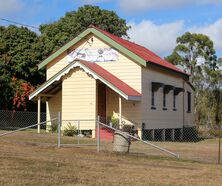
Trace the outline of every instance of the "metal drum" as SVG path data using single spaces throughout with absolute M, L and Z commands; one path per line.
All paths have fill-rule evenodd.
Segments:
M 114 136 L 113 151 L 116 152 L 126 153 L 129 152 L 130 144 L 130 139 L 128 135 L 125 135 L 130 133 L 126 132 L 122 132 L 124 133 L 116 132 L 115 131 Z

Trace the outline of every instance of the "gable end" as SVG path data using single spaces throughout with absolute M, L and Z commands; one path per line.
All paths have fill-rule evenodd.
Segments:
M 110 45 L 124 54 L 135 61 L 144 66 L 148 65 L 147 64 L 146 60 L 145 60 L 131 51 L 126 48 L 110 38 L 104 34 L 100 32 L 94 28 L 88 28 L 69 42 L 62 47 L 47 58 L 38 65 L 38 69 L 40 69 L 44 67 L 53 60 L 78 42 L 83 38 L 87 36 L 87 35 L 91 33 L 93 34 Z

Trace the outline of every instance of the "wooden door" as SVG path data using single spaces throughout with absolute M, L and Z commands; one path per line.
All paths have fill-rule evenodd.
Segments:
M 102 117 L 101 118 L 102 123 L 103 122 L 106 121 L 106 85 L 99 83 L 98 84 L 98 116 Z

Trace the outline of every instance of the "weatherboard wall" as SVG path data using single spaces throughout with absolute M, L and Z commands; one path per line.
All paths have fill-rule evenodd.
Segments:
M 134 123 L 138 123 L 139 129 L 144 122 L 147 129 L 160 128 L 180 128 L 184 125 L 193 125 L 193 113 L 186 113 L 187 101 L 186 93 L 184 93 L 184 102 L 182 92 L 176 97 L 176 111 L 173 111 L 173 91 L 171 90 L 167 96 L 167 110 L 163 110 L 163 91 L 161 87 L 155 95 L 156 110 L 151 110 L 151 82 L 155 81 L 183 88 L 183 79 L 179 76 L 158 68 L 150 68 L 152 67 L 145 68 L 130 59 L 121 53 L 119 53 L 119 57 L 117 61 L 103 62 L 95 62 L 99 65 L 123 81 L 142 94 L 142 101 L 136 102 L 123 100 L 122 105 L 122 114 L 125 122 L 130 123 L 130 121 L 134 121 Z M 96 81 L 84 73 L 83 71 L 80 77 L 80 71 L 64 79 L 62 91 L 62 115 L 63 119 L 81 119 L 81 117 L 92 119 L 96 117 Z M 104 42 L 95 36 L 91 34 L 81 40 L 67 51 L 62 54 L 47 65 L 47 80 L 58 72 L 68 64 L 68 59 L 67 55 L 75 49 L 92 48 L 96 49 L 103 48 L 110 48 L 109 44 Z M 110 90 L 107 93 L 107 116 L 118 115 L 119 112 L 118 107 L 118 94 Z M 193 96 L 193 91 L 189 85 L 185 85 L 185 91 L 190 91 Z M 81 89 L 87 90 L 88 94 L 84 91 L 81 95 Z
M 58 117 L 58 112 L 62 113 L 62 92 L 61 90 L 55 94 L 54 97 L 49 97 L 46 102 L 46 109 L 47 117 L 47 121 L 49 121 L 53 120 L 53 119 Z M 52 123 L 53 122 L 48 122 L 47 124 L 47 128 L 50 129 L 50 127 Z M 56 122 L 56 121 L 57 120 L 53 121 Z
M 183 124 L 183 98 L 182 91 L 176 98 L 176 111 L 173 111 L 173 90 L 170 91 L 166 96 L 166 106 L 167 110 L 163 110 L 163 90 L 162 86 L 156 93 L 155 91 L 155 108 L 157 109 L 151 109 L 152 89 L 152 82 L 159 82 L 177 87 L 183 87 L 183 79 L 177 76 L 171 75 L 167 73 L 162 70 L 154 69 L 156 68 L 143 68 L 142 71 L 142 122 L 145 123 L 145 129 L 153 129 L 176 128 L 182 128 Z
M 139 92 L 141 92 L 141 66 L 137 64 L 122 54 L 120 52 L 118 61 L 102 62 L 98 62 L 96 63 L 129 85 Z M 75 45 L 69 49 L 69 53 L 76 49 L 91 48 L 99 49 L 100 48 L 110 48 L 110 46 L 102 41 L 102 40 L 90 34 L 87 38 L 88 39 L 83 39 L 81 40 Z M 67 65 L 68 65 L 68 52 L 65 52 L 62 54 L 47 65 L 46 70 L 47 68 L 47 80 L 58 72 Z
M 122 99 L 122 119 L 123 123 L 128 124 L 134 124 L 136 127 L 140 127 L 141 119 L 141 102 L 139 101 L 128 101 L 123 98 Z M 119 95 L 115 92 L 112 90 L 108 88 L 107 91 L 106 109 L 106 113 L 108 117 L 112 116 L 113 114 L 117 119 L 119 116 Z
M 81 121 L 80 125 L 81 129 L 81 130 L 88 129 L 95 129 L 96 109 L 96 80 L 94 79 L 85 72 L 79 68 L 75 68 L 75 69 L 70 71 L 68 74 L 63 77 L 62 88 L 62 116 L 63 124 L 65 125 L 72 121 L 69 121 L 65 122 L 65 120 L 92 120 L 90 121 Z
M 69 64 L 68 61 L 68 53 L 75 49 L 79 47 L 84 43 L 85 43 L 85 40 L 80 40 L 82 41 L 79 41 L 76 45 L 71 48 L 69 52 L 67 51 L 64 52 L 52 61 L 46 65 L 46 76 L 47 80 L 49 79 L 54 75 L 64 68 L 66 66 Z

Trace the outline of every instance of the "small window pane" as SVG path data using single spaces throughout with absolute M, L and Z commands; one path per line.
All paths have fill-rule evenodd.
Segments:
M 190 112 L 191 112 L 191 93 L 189 92 L 187 92 L 187 111 Z

